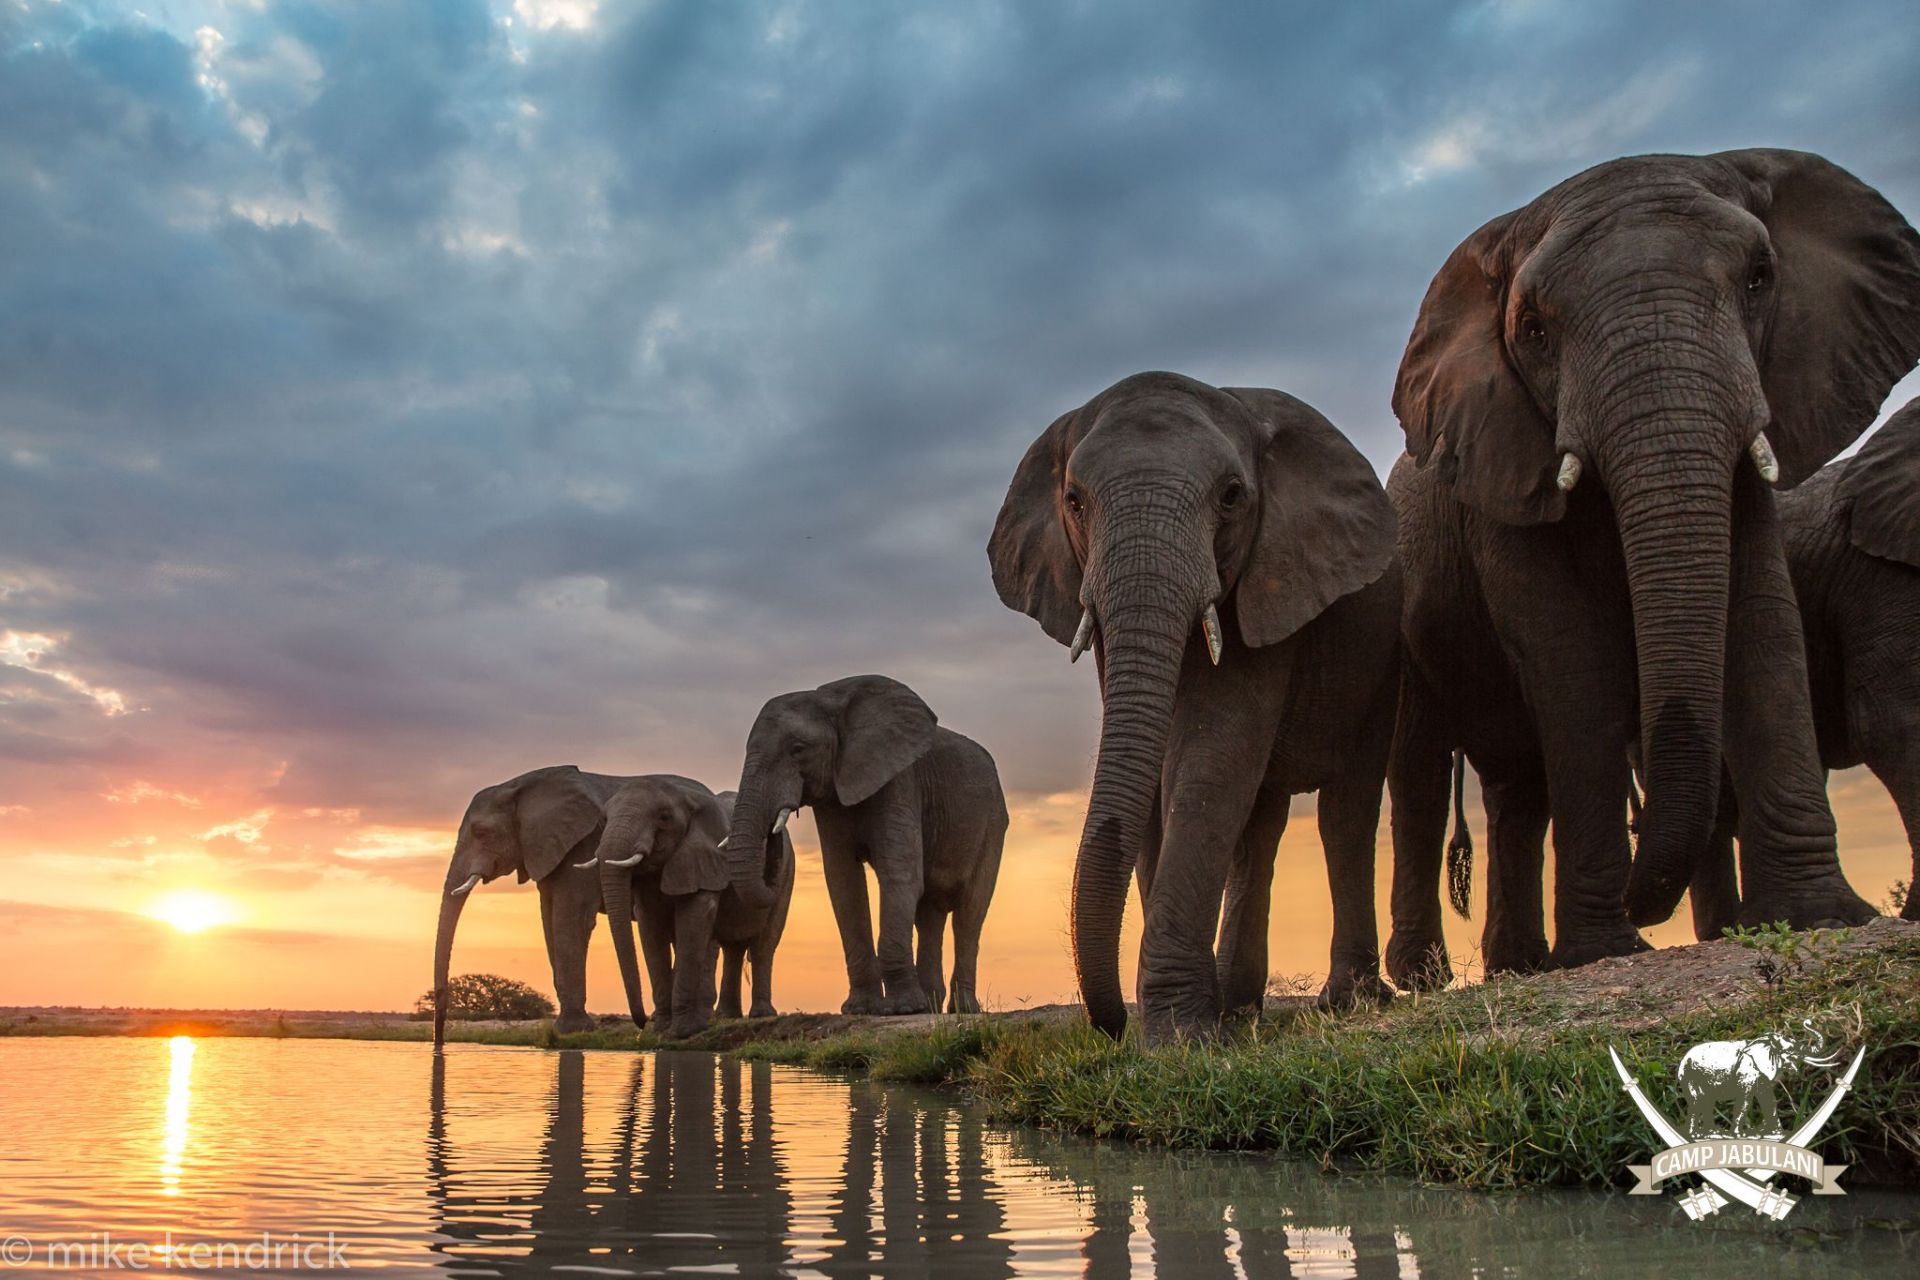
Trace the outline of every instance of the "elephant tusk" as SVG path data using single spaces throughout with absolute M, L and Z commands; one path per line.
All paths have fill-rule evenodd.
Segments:
M 597 856 L 586 861 L 572 864 L 575 869 L 587 869 L 599 864 L 600 860 Z
M 467 881 L 460 886 L 449 891 L 449 896 L 461 896 L 470 892 L 481 880 L 481 876 L 477 873 L 470 876 Z
M 1778 462 L 1773 450 L 1764 432 L 1760 432 L 1749 445 L 1749 452 L 1762 479 L 1770 484 L 1777 483 L 1780 474 Z
M 626 860 L 606 860 L 605 865 L 616 868 L 626 868 L 634 866 L 641 862 L 644 858 L 644 854 L 636 854 Z
M 1571 492 L 1578 482 L 1582 474 L 1583 464 L 1577 453 L 1568 452 L 1563 455 L 1556 480 L 1557 487 L 1563 492 Z
M 1212 664 L 1217 666 L 1220 662 L 1223 650 L 1223 640 L 1216 606 L 1210 603 L 1202 616 L 1201 625 Z
M 1083 614 L 1069 649 L 1070 663 L 1075 663 L 1088 646 L 1093 636 L 1094 622 L 1092 611 L 1088 608 L 1084 610 Z
M 783 808 L 779 812 L 770 831 L 770 835 L 778 835 L 784 830 L 794 810 L 787 808 Z
M 733 837 L 731 834 L 719 841 L 716 847 L 722 851 L 727 850 Z

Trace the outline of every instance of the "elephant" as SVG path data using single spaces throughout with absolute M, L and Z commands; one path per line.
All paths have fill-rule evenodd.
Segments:
M 1125 378 L 1047 426 L 1019 463 L 988 545 L 993 579 L 1003 604 L 1030 616 L 1075 659 L 1091 645 L 1103 696 L 1100 744 L 1072 884 L 1072 946 L 1078 984 L 1092 1024 L 1118 1039 L 1128 1020 L 1118 973 L 1118 939 L 1129 877 L 1137 870 L 1144 917 L 1137 988 L 1148 1040 L 1215 1035 L 1225 1016 L 1259 1012 L 1267 979 L 1267 932 L 1273 868 L 1293 793 L 1316 791 L 1334 909 L 1330 972 L 1320 1000 L 1329 1006 L 1383 998 L 1373 900 L 1374 848 L 1397 682 L 1401 576 L 1395 563 L 1393 513 L 1369 463 L 1325 416 L 1283 391 L 1218 387 L 1169 372 L 1146 372 Z
M 859 675 L 774 697 L 763 706 L 750 731 L 726 852 L 733 888 L 749 907 L 771 902 L 766 844 L 781 835 L 790 816 L 803 806 L 813 808 L 829 895 L 842 941 L 850 986 L 841 1012 L 894 1015 L 930 1011 L 978 1013 L 977 970 L 979 942 L 998 872 L 1009 817 L 994 761 L 981 745 L 938 724 L 931 708 L 905 684 L 882 675 Z M 872 865 L 879 887 L 879 946 L 875 951 L 863 864 Z M 943 936 L 951 914 L 954 938 L 951 996 L 943 980 Z
M 650 775 L 631 780 L 608 800 L 603 834 L 593 856 L 634 1024 L 644 1028 L 647 1020 L 634 941 L 635 900 L 656 1007 L 676 1037 L 704 1030 L 715 1008 L 713 981 L 716 952 L 725 953 L 718 1008 L 720 1017 L 740 1018 L 743 960 L 752 956 L 752 1017 L 772 1017 L 772 964 L 787 918 L 794 878 L 792 842 L 784 833 L 766 843 L 765 880 L 774 887 L 774 902 L 766 909 L 747 908 L 733 889 L 720 845 L 727 835 L 734 805 L 734 792 L 715 794 L 697 781 L 672 775 Z
M 600 877 L 590 865 L 575 865 L 593 849 L 599 837 L 608 800 L 631 778 L 583 772 L 572 764 L 536 769 L 475 793 L 463 817 L 443 888 L 435 945 L 434 1000 L 434 1044 L 443 1044 L 448 972 L 455 931 L 469 894 L 476 886 L 512 872 L 521 884 L 533 879 L 538 889 L 543 933 L 559 1005 L 556 1028 L 564 1032 L 590 1030 L 596 1023 L 585 1010 L 587 949 L 601 906 Z
M 1824 1039 L 1808 1020 L 1802 1023 L 1806 1035 L 1797 1038 L 1784 1031 L 1746 1040 L 1704 1042 L 1689 1048 L 1675 1071 L 1688 1101 L 1687 1132 L 1689 1138 L 1779 1136 L 1774 1085 L 1786 1071 L 1799 1066 L 1830 1067 L 1838 1063 L 1842 1054 L 1825 1054 Z M 1730 1134 L 1715 1131 L 1719 1106 L 1728 1100 L 1736 1104 Z M 1749 1110 L 1755 1112 L 1753 1126 L 1748 1125 Z
M 1635 928 L 1669 918 L 1708 848 L 1724 764 L 1740 801 L 1747 914 L 1800 925 L 1861 922 L 1875 913 L 1843 879 L 1815 738 L 1805 652 L 1773 489 L 1798 485 L 1859 434 L 1920 353 L 1920 236 L 1885 199 L 1848 172 L 1809 153 L 1751 149 L 1703 156 L 1634 156 L 1594 166 L 1475 231 L 1447 259 L 1424 296 L 1392 393 L 1408 449 L 1389 480 L 1406 574 L 1404 633 L 1408 658 L 1389 779 L 1395 853 L 1389 975 L 1403 988 L 1449 981 L 1437 892 L 1450 750 L 1462 748 L 1483 779 L 1502 928 L 1488 939 L 1488 969 L 1566 966 L 1646 948 Z M 1558 871 L 1551 952 L 1541 926 L 1539 852 L 1551 821 Z M 1630 742 L 1645 766 L 1648 800 L 1633 854 L 1625 820 Z

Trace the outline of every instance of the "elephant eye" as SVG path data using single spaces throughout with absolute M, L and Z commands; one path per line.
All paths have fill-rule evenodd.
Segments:
M 788 753 L 791 757 L 798 758 L 804 753 L 805 747 L 803 743 L 796 741 L 789 746 Z
M 1544 325 L 1536 313 L 1528 312 L 1521 317 L 1519 328 L 1522 339 L 1529 345 L 1538 349 L 1544 349 L 1547 344 L 1547 334 Z
M 1067 508 L 1073 515 L 1077 516 L 1082 514 L 1084 510 L 1084 498 L 1076 488 L 1068 487 L 1065 492 L 1064 501 Z
M 1772 280 L 1772 270 L 1771 263 L 1763 257 L 1756 260 L 1750 267 L 1746 284 L 1746 292 L 1750 295 L 1758 295 L 1768 288 Z
M 1222 489 L 1219 501 L 1223 511 L 1231 512 L 1239 508 L 1246 496 L 1246 487 L 1238 478 L 1228 480 Z

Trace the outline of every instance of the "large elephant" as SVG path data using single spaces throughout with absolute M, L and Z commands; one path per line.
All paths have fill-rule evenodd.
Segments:
M 521 884 L 533 879 L 538 889 L 543 933 L 559 1005 L 558 1030 L 589 1030 L 595 1023 L 585 1008 L 587 950 L 601 905 L 600 876 L 591 866 L 574 865 L 589 856 L 600 834 L 606 803 L 630 778 L 584 773 L 572 764 L 537 769 L 475 793 L 463 817 L 443 888 L 436 938 L 434 968 L 434 1044 L 443 1042 L 448 971 L 455 931 L 469 894 L 476 886 L 513 872 Z
M 715 794 L 697 781 L 672 775 L 648 775 L 628 782 L 607 801 L 604 831 L 595 852 L 603 897 L 634 1024 L 644 1027 L 647 1021 L 634 939 L 636 909 L 656 1006 L 675 1036 L 690 1035 L 704 1028 L 715 1010 L 714 973 L 716 953 L 725 956 L 717 1007 L 721 1017 L 740 1018 L 742 965 L 750 955 L 752 966 L 752 1017 L 772 1016 L 772 963 L 787 918 L 794 878 L 793 845 L 784 833 L 767 842 L 764 878 L 776 894 L 769 908 L 749 908 L 733 890 L 722 850 L 734 809 L 734 793 Z
M 1383 996 L 1374 915 L 1374 845 L 1396 688 L 1400 576 L 1393 564 L 1394 515 L 1369 464 L 1325 417 L 1292 396 L 1266 389 L 1223 389 L 1157 371 L 1128 377 L 1052 423 L 1027 451 L 1014 476 L 988 550 L 1002 602 L 1031 616 L 1074 657 L 1092 644 L 1104 702 L 1100 745 L 1072 887 L 1073 952 L 1080 990 L 1094 1025 L 1117 1038 L 1127 1018 L 1118 971 L 1118 938 L 1129 879 L 1137 864 L 1145 915 L 1138 988 L 1148 1038 L 1214 1035 L 1224 1011 L 1258 1011 L 1265 991 L 1271 877 L 1292 794 L 1315 790 L 1336 918 L 1324 1003 Z
M 1861 921 L 1873 913 L 1842 878 L 1814 733 L 1804 649 L 1771 485 L 1795 486 L 1859 434 L 1920 353 L 1920 237 L 1881 196 L 1835 165 L 1807 153 L 1755 149 L 1704 156 L 1642 156 L 1597 165 L 1478 230 L 1454 251 L 1426 293 L 1393 392 L 1409 453 L 1391 479 L 1407 576 L 1405 628 L 1409 659 L 1392 771 L 1396 873 L 1388 973 L 1405 986 L 1447 979 L 1437 894 L 1450 749 L 1463 747 L 1486 785 L 1493 871 L 1509 928 L 1488 943 L 1490 969 L 1575 964 L 1644 947 L 1634 928 L 1670 917 L 1709 843 L 1724 760 L 1740 801 L 1748 914 L 1800 924 Z M 1549 956 L 1540 922 L 1538 850 L 1549 820 L 1556 834 L 1556 940 Z M 1629 743 L 1645 763 L 1648 797 L 1636 856 L 1630 857 L 1625 818 Z
M 1914 857 L 1908 885 L 1920 882 L 1920 403 L 1919 397 L 1900 409 L 1853 457 L 1833 462 L 1778 502 L 1791 576 L 1804 630 L 1814 720 L 1821 763 L 1827 770 L 1867 765 L 1888 789 L 1901 816 Z M 1711 857 L 1691 885 L 1697 936 L 1710 940 L 1739 918 L 1741 908 L 1732 847 L 1738 801 L 1724 794 Z M 1910 888 L 1901 915 L 1920 921 L 1920 896 Z
M 900 1014 L 940 1009 L 945 992 L 942 945 L 949 914 L 953 922 L 954 954 L 949 1012 L 979 1012 L 976 984 L 979 941 L 999 867 L 1008 815 L 994 761 L 978 743 L 938 725 L 931 709 L 906 685 L 881 675 L 861 675 L 774 697 L 762 708 L 749 735 L 727 851 L 733 885 L 743 901 L 755 907 L 771 901 L 766 848 L 800 807 L 813 808 L 829 895 L 843 943 L 850 991 L 842 1012 Z M 863 863 L 873 867 L 880 894 L 880 939 L 876 955 Z
M 1774 1085 L 1785 1072 L 1800 1066 L 1831 1067 L 1844 1055 L 1825 1053 L 1824 1039 L 1808 1020 L 1802 1037 L 1779 1031 L 1749 1040 L 1705 1042 L 1688 1049 L 1675 1071 L 1688 1101 L 1687 1130 L 1688 1138 L 1779 1136 Z M 1718 1130 L 1718 1113 L 1723 1102 L 1735 1103 L 1730 1130 Z

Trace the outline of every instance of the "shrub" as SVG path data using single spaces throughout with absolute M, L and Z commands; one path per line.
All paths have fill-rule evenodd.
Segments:
M 550 1017 L 556 1012 L 553 1002 L 531 986 L 513 979 L 491 974 L 467 974 L 453 977 L 448 982 L 447 1017 L 457 1020 L 526 1020 Z M 415 1002 L 415 1017 L 431 1017 L 434 1005 L 433 993 L 430 989 Z

